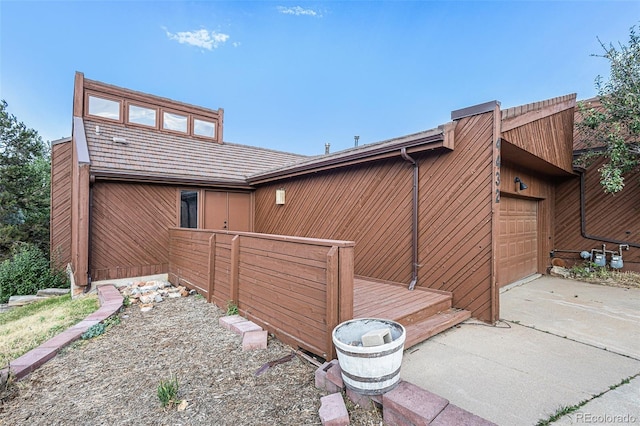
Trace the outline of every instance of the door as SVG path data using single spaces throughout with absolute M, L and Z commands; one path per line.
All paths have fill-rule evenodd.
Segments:
M 204 210 L 204 229 L 223 229 L 235 231 L 243 231 L 248 232 L 252 231 L 252 212 L 251 193 L 246 193 L 219 191 L 205 191 Z
M 537 273 L 538 255 L 538 202 L 534 200 L 504 197 L 500 201 L 498 272 L 498 278 L 500 287 L 511 283 L 527 276 Z

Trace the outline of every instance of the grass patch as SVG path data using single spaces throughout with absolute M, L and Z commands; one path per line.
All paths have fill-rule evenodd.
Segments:
M 82 320 L 87 316 L 98 309 L 98 300 L 96 295 L 86 296 L 72 300 L 70 295 L 53 297 L 24 306 L 15 308 L 7 312 L 0 313 L 0 368 L 4 367 L 11 361 Z
M 621 380 L 621 381 L 614 385 L 609 386 L 609 390 L 606 390 L 596 395 L 591 398 L 584 400 L 579 403 L 572 406 L 561 406 L 551 415 L 546 419 L 540 419 L 536 425 L 537 426 L 548 426 L 552 423 L 558 420 L 568 414 L 570 414 L 578 410 L 592 400 L 600 397 L 608 392 L 628 383 L 634 378 L 639 376 L 639 374 Z
M 227 310 L 226 315 L 229 316 L 233 315 L 237 315 L 239 314 L 239 310 L 237 305 L 231 300 L 230 300 L 228 301 L 227 302 Z
M 600 267 L 590 262 L 583 262 L 585 263 L 574 265 L 570 270 L 573 278 L 577 280 L 596 284 L 600 284 L 619 287 L 627 287 L 640 288 L 640 273 L 629 271 L 622 272 L 620 271 L 610 269 L 607 267 Z
M 157 394 L 163 408 L 164 407 L 176 405 L 180 403 L 177 398 L 179 388 L 179 384 L 176 376 L 172 376 L 169 380 L 161 380 L 158 386 L 157 390 Z

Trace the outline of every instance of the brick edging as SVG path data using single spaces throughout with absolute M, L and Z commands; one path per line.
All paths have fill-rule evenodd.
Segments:
M 16 359 L 10 362 L 8 366 L 0 370 L 0 377 L 10 373 L 15 380 L 20 380 L 54 357 L 64 347 L 77 340 L 92 326 L 103 321 L 118 312 L 121 308 L 123 304 L 123 298 L 119 291 L 112 285 L 105 285 L 97 288 L 98 298 L 100 304 L 100 308 L 80 322 L 43 343 L 39 346 Z

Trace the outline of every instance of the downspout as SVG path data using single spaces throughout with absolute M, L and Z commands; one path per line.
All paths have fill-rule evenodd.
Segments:
M 414 290 L 418 277 L 418 199 L 419 167 L 417 162 L 407 154 L 405 146 L 401 150 L 401 155 L 403 159 L 409 162 L 413 165 L 413 192 L 412 215 L 412 279 L 409 285 L 409 290 Z
M 91 291 L 91 270 L 92 248 L 92 221 L 93 199 L 93 185 L 95 181 L 95 176 L 91 175 L 89 179 L 89 198 L 88 221 L 88 236 L 87 259 L 87 284 L 85 287 L 85 293 Z
M 581 234 L 583 238 L 598 241 L 611 243 L 621 245 L 627 245 L 631 247 L 640 248 L 640 244 L 631 242 L 612 239 L 607 237 L 596 236 L 586 233 L 586 228 L 585 185 L 585 170 L 578 170 L 580 174 L 580 212 Z

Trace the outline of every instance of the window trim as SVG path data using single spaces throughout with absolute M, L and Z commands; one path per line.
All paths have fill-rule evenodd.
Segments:
M 140 102 L 132 101 L 125 99 L 125 104 L 124 108 L 125 112 L 125 121 L 127 125 L 139 127 L 146 129 L 159 129 L 160 117 L 160 109 L 156 106 L 151 105 Z M 129 112 L 129 107 L 131 106 L 153 110 L 154 110 L 156 114 L 155 124 L 153 126 L 134 122 L 130 121 Z
M 124 123 L 124 114 L 123 107 L 124 103 L 123 99 L 98 92 L 86 91 L 85 93 L 84 106 L 84 110 L 85 116 L 90 117 L 93 119 L 103 120 L 114 123 Z M 89 111 L 89 105 L 90 97 L 102 99 L 110 101 L 117 102 L 119 106 L 119 119 L 114 119 L 98 115 L 91 114 Z
M 191 135 L 192 137 L 211 141 L 218 141 L 218 120 L 213 118 L 201 116 L 200 115 L 190 114 L 191 118 L 191 128 L 192 130 Z M 214 137 L 204 135 L 196 134 L 195 131 L 195 120 L 198 120 L 206 122 L 212 123 L 214 127 Z
M 160 115 L 159 130 L 163 132 L 186 136 L 192 136 L 191 129 L 191 122 L 190 118 L 192 114 L 183 111 L 160 108 Z M 183 116 L 186 118 L 186 128 L 184 132 L 179 130 L 168 129 L 164 127 L 164 115 L 165 113 Z
M 177 205 L 177 222 L 176 226 L 181 229 L 201 229 L 202 223 L 202 212 L 203 208 L 202 203 L 202 191 L 197 188 L 177 188 L 177 195 L 176 199 Z M 197 207 L 196 218 L 196 228 L 181 227 L 182 201 L 182 192 L 194 192 L 197 194 L 196 209 Z

